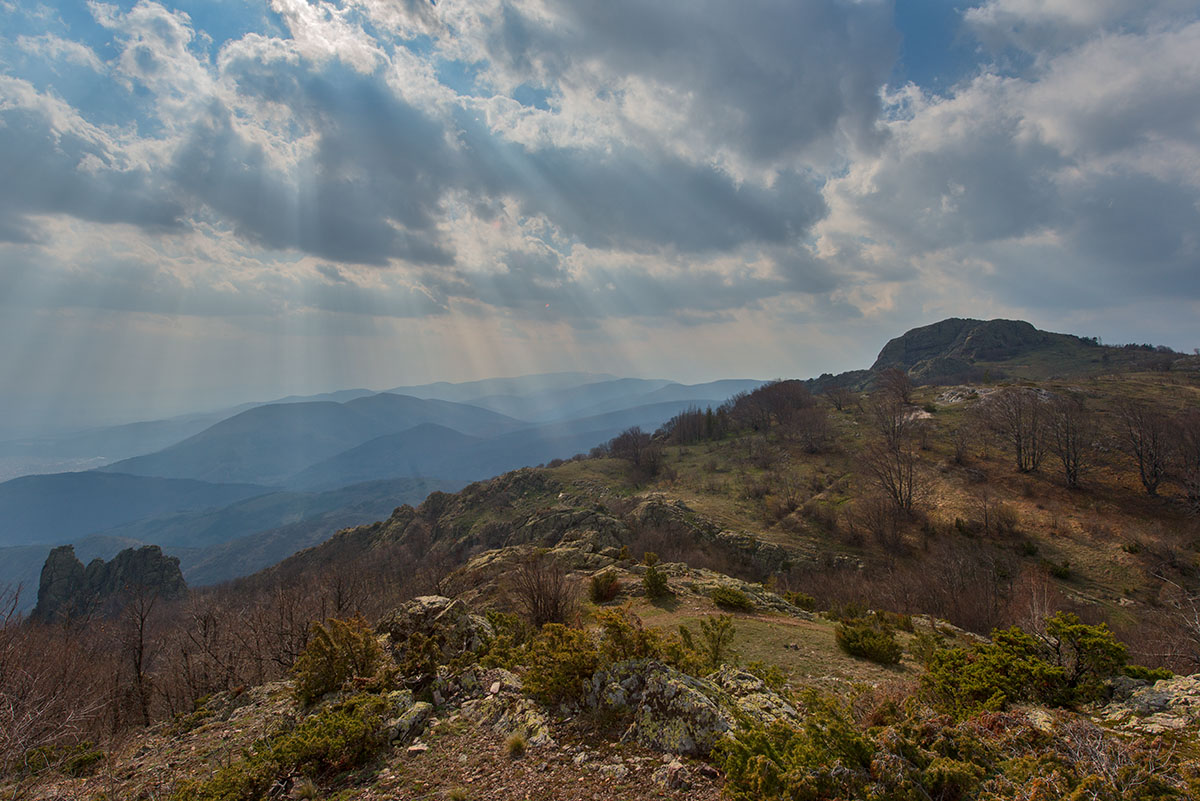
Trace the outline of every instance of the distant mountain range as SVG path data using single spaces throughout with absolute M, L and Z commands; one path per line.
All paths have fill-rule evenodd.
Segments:
M 81 558 L 110 558 L 122 548 L 151 543 L 178 557 L 189 584 L 205 584 L 249 573 L 323 540 L 340 528 L 386 517 L 397 504 L 418 502 L 434 489 L 449 491 L 508 470 L 586 452 L 633 425 L 652 430 L 687 407 L 713 405 L 764 383 L 756 380 L 729 380 L 689 386 L 657 379 L 623 379 L 592 373 L 560 373 L 513 378 L 400 387 L 381 393 L 359 389 L 245 405 L 219 413 L 99 429 L 50 441 L 0 444 L 0 454 L 101 462 L 93 471 L 23 476 L 0 484 L 0 585 L 37 586 L 37 569 L 52 545 L 74 543 Z

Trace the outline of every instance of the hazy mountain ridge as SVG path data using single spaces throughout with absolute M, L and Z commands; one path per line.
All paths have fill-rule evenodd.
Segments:
M 137 476 L 113 472 L 91 472 L 22 477 L 0 484 L 0 545 L 22 545 L 34 543 L 58 544 L 139 519 L 186 510 L 197 510 L 219 507 L 268 492 L 269 488 L 250 484 L 217 484 L 189 479 Z
M 159 452 L 119 462 L 105 470 L 171 477 L 241 482 L 252 477 L 256 483 L 281 485 L 293 473 L 377 437 L 399 432 L 422 423 L 436 423 L 470 435 L 492 435 L 523 426 L 522 422 L 478 407 L 437 400 L 427 400 L 383 393 L 363 397 L 342 403 L 326 401 L 268 405 L 252 409 L 222 421 L 196 435 Z

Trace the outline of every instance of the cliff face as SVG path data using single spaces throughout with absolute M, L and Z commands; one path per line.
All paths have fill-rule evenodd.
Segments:
M 95 613 L 105 615 L 114 614 L 136 594 L 149 593 L 165 600 L 181 597 L 186 591 L 186 584 L 181 574 L 178 558 L 167 556 L 155 545 L 121 551 L 109 563 L 97 558 L 85 567 L 77 558 L 71 544 L 52 549 L 43 567 L 39 584 L 37 605 L 33 612 L 33 618 L 45 621 L 58 621 Z

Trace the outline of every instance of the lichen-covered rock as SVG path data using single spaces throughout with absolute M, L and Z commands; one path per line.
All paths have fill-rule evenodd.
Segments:
M 732 695 L 741 710 L 749 717 L 760 722 L 769 723 L 779 720 L 793 720 L 797 718 L 797 710 L 771 689 L 760 679 L 752 674 L 727 665 L 706 678 Z
M 496 734 L 503 735 L 519 732 L 524 734 L 529 745 L 537 747 L 551 746 L 555 743 L 551 736 L 549 723 L 542 710 L 533 700 L 522 695 L 503 694 L 490 694 L 484 698 L 468 701 L 462 705 L 461 714 L 480 725 L 487 726 Z
M 685 790 L 691 789 L 691 781 L 684 764 L 676 758 L 656 769 L 652 776 L 653 781 L 666 789 Z
M 635 741 L 643 746 L 666 752 L 689 755 L 706 755 L 726 733 L 735 728 L 736 719 L 727 703 L 721 704 L 720 691 L 713 685 L 662 665 L 647 677 L 632 724 L 622 737 L 623 741 Z
M 616 663 L 596 672 L 587 699 L 589 707 L 605 713 L 631 717 L 632 722 L 621 739 L 668 753 L 706 755 L 721 737 L 745 724 L 765 725 L 780 719 L 796 720 L 796 710 L 758 678 L 729 666 L 703 679 L 689 676 L 656 660 L 639 659 Z
M 1124 728 L 1154 734 L 1172 730 L 1188 729 L 1200 726 L 1200 673 L 1189 676 L 1178 676 L 1157 681 L 1153 684 L 1128 682 L 1114 688 L 1115 700 L 1101 710 L 1101 717 Z
M 429 702 L 413 702 L 399 717 L 388 721 L 387 732 L 389 742 L 398 743 L 404 743 L 416 738 L 423 732 L 425 725 L 431 716 L 434 708 Z
M 377 627 L 377 631 L 388 638 L 390 648 L 399 662 L 403 660 L 414 636 L 420 634 L 438 644 L 442 661 L 446 662 L 464 653 L 477 653 L 487 647 L 494 637 L 493 629 L 486 619 L 470 612 L 462 602 L 439 596 L 420 596 L 406 603 L 387 616 Z

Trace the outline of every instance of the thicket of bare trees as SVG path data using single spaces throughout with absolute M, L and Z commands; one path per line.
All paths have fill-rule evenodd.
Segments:
M 1180 486 L 1190 507 L 1193 512 L 1200 513 L 1200 409 L 1192 409 L 1184 412 L 1179 419 L 1176 452 L 1176 469 Z

